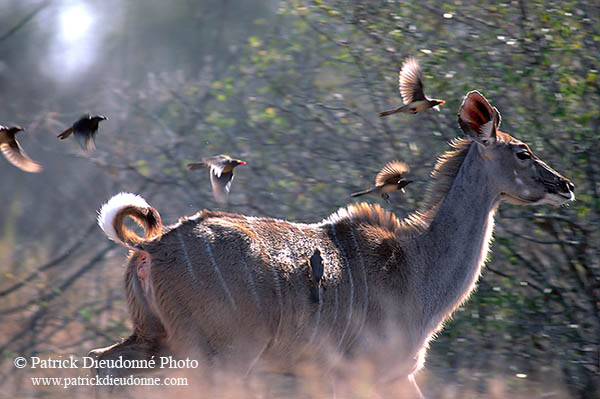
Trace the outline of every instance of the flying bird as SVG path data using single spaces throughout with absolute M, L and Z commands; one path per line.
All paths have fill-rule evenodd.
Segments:
M 57 136 L 59 139 L 63 140 L 68 138 L 72 133 L 78 141 L 81 147 L 85 150 L 91 151 L 95 150 L 95 135 L 98 129 L 100 121 L 104 120 L 108 120 L 108 118 L 102 115 L 91 116 L 89 113 L 84 115 L 70 127 Z
M 321 254 L 319 249 L 315 249 L 314 254 L 309 258 L 311 270 L 311 299 L 313 303 L 318 303 L 320 300 L 320 294 L 321 280 L 323 276 L 324 270 Z
M 20 126 L 16 126 L 8 128 L 0 125 L 0 150 L 8 161 L 25 172 L 36 173 L 42 171 L 42 165 L 34 161 L 28 157 L 16 139 L 15 134 L 23 130 Z
M 404 192 L 404 187 L 413 182 L 414 181 L 404 179 L 403 175 L 409 172 L 409 168 L 405 163 L 398 161 L 393 161 L 386 164 L 379 172 L 376 176 L 375 186 L 363 191 L 351 194 L 351 197 L 361 196 L 369 193 L 380 195 L 389 205 L 389 193 L 396 191 L 400 191 Z
M 221 154 L 216 156 L 204 158 L 203 157 L 202 162 L 194 163 L 188 163 L 187 168 L 189 170 L 204 168 L 210 168 L 210 178 L 214 197 L 219 203 L 226 203 L 231 187 L 232 181 L 234 177 L 233 169 L 239 165 L 246 165 L 245 161 L 234 159 L 226 155 Z
M 420 64 L 416 58 L 410 56 L 403 64 L 399 74 L 399 89 L 404 105 L 396 109 L 380 112 L 379 115 L 381 117 L 401 112 L 414 114 L 428 109 L 433 108 L 439 111 L 438 105 L 446 103 L 444 100 L 434 99 L 430 99 L 425 96 L 421 70 Z

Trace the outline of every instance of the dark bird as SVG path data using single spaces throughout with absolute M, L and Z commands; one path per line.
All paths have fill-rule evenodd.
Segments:
M 42 165 L 34 161 L 28 157 L 16 139 L 16 134 L 24 129 L 18 126 L 10 127 L 10 128 L 0 125 L 0 150 L 8 161 L 25 172 L 36 173 L 42 171 Z
M 376 176 L 375 186 L 369 189 L 359 192 L 351 194 L 351 197 L 356 197 L 371 193 L 381 195 L 389 204 L 389 193 L 400 190 L 400 191 L 404 192 L 404 187 L 413 182 L 412 180 L 407 180 L 403 178 L 403 175 L 409 172 L 409 168 L 405 163 L 398 161 L 392 161 L 385 165 Z
M 85 150 L 91 151 L 95 150 L 95 135 L 98 129 L 100 121 L 104 120 L 108 120 L 108 118 L 102 115 L 91 116 L 89 113 L 84 115 L 70 127 L 57 136 L 59 139 L 63 140 L 73 134 L 78 141 L 81 147 Z
M 433 108 L 439 111 L 438 105 L 446 103 L 444 100 L 434 99 L 430 99 L 425 96 L 421 70 L 420 64 L 416 58 L 410 56 L 403 64 L 399 74 L 399 89 L 404 105 L 396 109 L 380 112 L 379 115 L 381 117 L 401 112 L 414 114 L 428 109 Z
M 323 276 L 324 270 L 321 254 L 319 249 L 315 249 L 314 254 L 310 257 L 311 277 L 311 299 L 313 303 L 318 303 L 320 299 L 320 293 L 321 281 Z
M 213 193 L 216 200 L 221 203 L 226 203 L 231 187 L 232 181 L 234 177 L 233 170 L 237 165 L 246 165 L 245 161 L 234 159 L 226 155 L 221 154 L 216 156 L 204 158 L 198 163 L 188 163 L 187 168 L 189 170 L 204 168 L 210 168 L 210 176 Z

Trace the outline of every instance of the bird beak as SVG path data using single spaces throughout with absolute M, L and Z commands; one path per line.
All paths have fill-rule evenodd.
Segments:
M 245 161 L 240 161 L 238 162 L 242 165 L 246 165 L 248 163 Z

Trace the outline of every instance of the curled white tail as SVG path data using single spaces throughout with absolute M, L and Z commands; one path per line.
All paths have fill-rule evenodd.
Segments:
M 161 218 L 157 211 L 152 207 L 141 197 L 135 194 L 122 192 L 114 196 L 105 203 L 99 211 L 97 220 L 99 225 L 109 238 L 128 248 L 132 248 L 144 240 L 148 239 L 160 234 L 162 227 Z M 123 222 L 126 216 L 130 217 L 144 229 L 146 234 L 145 238 L 139 237 L 136 233 L 124 226 Z

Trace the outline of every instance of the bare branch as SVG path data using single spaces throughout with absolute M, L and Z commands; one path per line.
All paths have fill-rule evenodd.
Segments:
M 38 13 L 51 4 L 52 0 L 47 0 L 41 4 L 36 8 L 28 14 L 20 21 L 14 26 L 1 36 L 0 37 L 0 42 L 4 41 L 14 34 L 20 29 L 24 26 L 35 17 Z
M 87 238 L 96 228 L 96 223 L 94 222 L 85 232 L 84 234 L 62 253 L 50 261 L 40 266 L 33 272 L 24 279 L 5 289 L 0 291 L 0 297 L 5 296 L 19 289 L 37 277 L 42 272 L 50 269 L 61 264 L 78 248 L 85 242 Z

